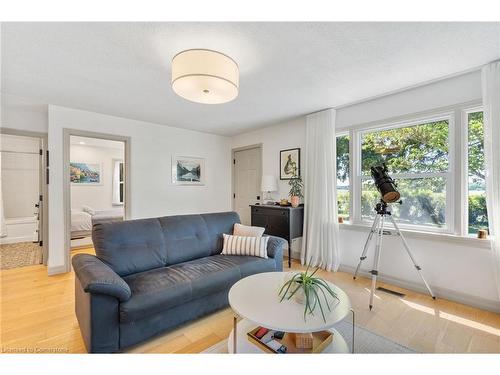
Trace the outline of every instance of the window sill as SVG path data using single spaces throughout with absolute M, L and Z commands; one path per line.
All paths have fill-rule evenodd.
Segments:
M 449 234 L 447 233 L 442 233 L 419 231 L 415 230 L 401 229 L 401 231 L 405 237 L 433 241 L 440 241 L 458 244 L 463 246 L 467 246 L 486 249 L 490 249 L 491 245 L 491 241 L 488 239 L 480 239 L 473 237 L 467 237 Z M 371 225 L 357 224 L 344 223 L 339 225 L 340 229 L 345 230 L 353 230 L 367 232 L 371 229 Z M 387 228 L 388 231 L 394 232 L 394 228 Z

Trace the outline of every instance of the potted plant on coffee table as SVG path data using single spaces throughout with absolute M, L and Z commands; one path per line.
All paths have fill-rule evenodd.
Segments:
M 319 268 L 309 274 L 309 265 L 305 271 L 294 274 L 289 280 L 284 283 L 279 292 L 279 296 L 281 296 L 280 302 L 286 299 L 289 300 L 294 297 L 296 301 L 304 305 L 304 319 L 305 321 L 308 314 L 313 314 L 316 308 L 318 307 L 321 313 L 323 320 L 326 322 L 325 310 L 331 311 L 332 308 L 329 301 L 329 297 L 339 300 L 336 294 L 331 288 L 326 281 L 318 277 L 314 277 Z

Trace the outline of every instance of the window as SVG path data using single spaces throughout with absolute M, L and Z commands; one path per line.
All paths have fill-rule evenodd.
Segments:
M 468 191 L 467 195 L 468 205 L 468 234 L 475 234 L 480 229 L 488 229 L 488 221 L 486 204 L 485 183 L 484 145 L 483 112 L 477 111 L 467 113 L 467 169 Z
M 123 205 L 124 199 L 124 165 L 123 161 L 119 160 L 114 160 L 113 163 L 113 205 Z
M 360 174 L 361 203 L 360 210 L 361 220 L 371 220 L 375 217 L 374 206 L 380 199 L 380 195 L 374 185 L 370 172 L 371 166 L 386 164 L 390 172 L 391 177 L 395 179 L 401 194 L 402 204 L 392 204 L 391 207 L 395 220 L 404 225 L 415 225 L 437 229 L 447 229 L 448 225 L 447 208 L 447 195 L 449 180 L 448 176 L 450 163 L 449 143 L 450 133 L 448 117 L 421 123 L 379 130 L 360 132 L 361 147 Z
M 350 158 L 349 151 L 349 135 L 339 135 L 336 139 L 336 145 L 337 155 L 336 159 L 337 175 L 337 190 L 338 212 L 338 216 L 343 218 L 345 221 L 349 220 L 350 204 L 349 179 L 350 170 L 349 167 Z
M 458 105 L 439 112 L 435 111 L 425 119 L 410 118 L 393 124 L 362 127 L 358 126 L 345 133 L 337 133 L 337 173 L 338 215 L 347 219 L 352 224 L 370 225 L 375 216 L 374 206 L 380 201 L 380 194 L 374 185 L 369 168 L 384 163 L 388 166 L 390 176 L 395 179 L 403 204 L 391 204 L 390 209 L 394 218 L 402 228 L 425 231 L 442 232 L 462 236 L 475 236 L 480 229 L 488 229 L 488 221 L 485 186 L 484 136 L 483 115 L 481 107 L 469 105 L 465 106 Z

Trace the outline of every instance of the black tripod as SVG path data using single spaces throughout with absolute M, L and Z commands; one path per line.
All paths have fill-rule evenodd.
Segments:
M 375 252 L 373 268 L 370 272 L 372 276 L 371 290 L 369 306 L 370 310 L 372 310 L 374 293 L 377 278 L 382 246 L 382 238 L 384 234 L 390 234 L 390 232 L 384 232 L 384 226 L 386 218 L 390 220 L 401 239 L 404 247 L 408 254 L 414 266 L 419 274 L 429 293 L 434 300 L 436 298 L 421 272 L 421 267 L 416 262 L 404 237 L 388 209 L 387 203 L 382 200 L 376 205 L 375 210 L 377 214 L 375 218 L 356 269 L 353 279 L 356 279 L 357 274 L 361 265 L 362 261 L 366 259 L 366 254 L 368 250 L 370 242 L 372 239 L 375 232 L 377 233 L 375 248 Z

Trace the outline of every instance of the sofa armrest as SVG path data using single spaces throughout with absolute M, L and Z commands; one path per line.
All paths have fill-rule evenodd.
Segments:
M 267 248 L 267 253 L 268 257 L 278 260 L 282 261 L 283 257 L 284 249 L 285 249 L 287 245 L 287 241 L 282 238 L 274 236 L 268 236 L 269 238 Z
M 95 256 L 88 254 L 78 254 L 73 257 L 72 262 L 76 276 L 85 292 L 92 293 L 102 294 L 115 297 L 122 302 L 127 301 L 131 296 L 131 291 L 129 285 L 107 265 Z

